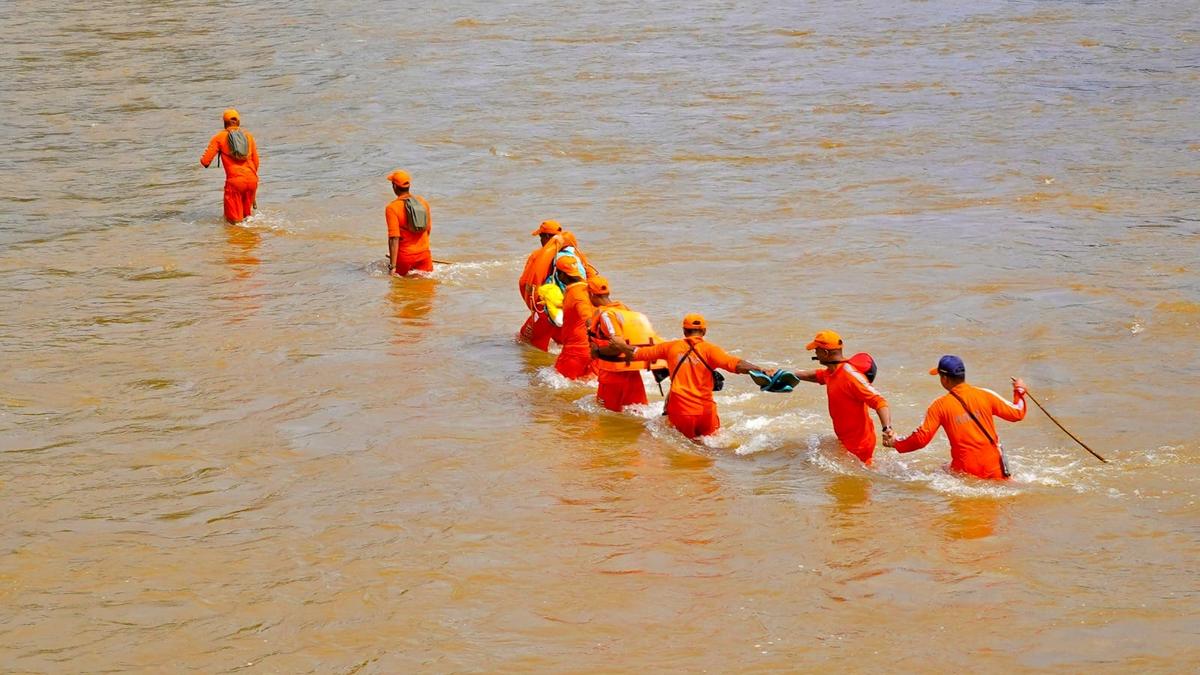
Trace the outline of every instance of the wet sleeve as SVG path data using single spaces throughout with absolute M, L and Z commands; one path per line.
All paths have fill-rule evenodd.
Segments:
M 931 441 L 941 424 L 938 403 L 934 402 L 929 408 L 922 424 L 910 434 L 897 439 L 895 449 L 901 453 L 914 451 L 925 447 Z
M 387 229 L 388 237 L 399 237 L 400 233 L 401 225 L 399 217 L 390 203 L 385 209 L 385 217 L 387 225 Z
M 855 371 L 851 371 L 851 380 L 855 395 L 858 399 L 862 401 L 872 409 L 877 410 L 888 405 L 886 399 L 866 380 L 865 376 Z
M 830 374 L 830 373 L 827 369 L 823 368 L 815 371 L 814 375 L 816 383 L 817 383 L 823 386 L 827 384 Z
M 249 159 L 252 167 L 257 175 L 260 165 L 260 161 L 256 143 L 252 135 L 248 134 L 249 138 L 249 144 L 250 148 Z
M 634 353 L 633 360 L 652 362 L 661 359 L 666 359 L 669 353 L 670 342 L 637 348 Z
M 1022 420 L 1026 416 L 1027 410 L 1025 401 L 1023 396 L 1019 395 L 1014 392 L 1014 401 L 1010 403 L 1004 399 L 996 392 L 989 390 L 985 390 L 989 395 L 989 399 L 992 404 L 992 410 L 993 414 L 1008 421 L 1014 422 Z
M 703 356 L 708 365 L 714 369 L 721 369 L 731 372 L 735 372 L 740 359 L 729 354 L 719 347 L 707 342 L 702 343 L 704 350 Z
M 220 132 L 212 137 L 207 147 L 200 160 L 201 165 L 206 168 L 208 167 L 219 152 L 220 148 L 218 141 L 220 134 Z

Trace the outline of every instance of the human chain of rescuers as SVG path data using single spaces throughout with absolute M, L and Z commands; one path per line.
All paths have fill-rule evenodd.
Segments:
M 1012 378 L 1012 401 L 994 391 L 968 384 L 963 359 L 945 354 L 928 373 L 938 376 L 946 393 L 931 403 L 920 426 L 900 437 L 894 431 L 886 398 L 873 386 L 877 369 L 873 358 L 863 351 L 847 357 L 843 339 L 833 330 L 820 330 L 805 347 L 822 368 L 794 373 L 786 369 L 768 369 L 732 355 L 706 338 L 709 324 L 703 315 L 691 312 L 681 319 L 682 338 L 663 341 L 645 316 L 613 298 L 610 281 L 591 264 L 574 235 L 554 220 L 545 220 L 533 232 L 540 244 L 529 256 L 517 284 L 530 315 L 518 333 L 521 340 L 545 352 L 553 342 L 562 346 L 553 367 L 564 377 L 578 381 L 596 381 L 598 402 L 617 413 L 627 406 L 648 403 L 642 371 L 650 370 L 658 384 L 670 380 L 663 413 L 675 429 L 692 441 L 716 433 L 721 424 L 713 394 L 725 385 L 720 371 L 748 375 L 764 392 L 787 393 L 803 381 L 825 386 L 834 433 L 845 451 L 870 467 L 878 438 L 869 410 L 874 411 L 880 423 L 883 445 L 904 454 L 926 447 L 941 427 L 950 442 L 951 470 L 984 479 L 1006 480 L 1010 474 L 993 418 L 1017 422 L 1026 417 L 1026 388 L 1021 378 Z M 400 277 L 433 271 L 431 207 L 426 199 L 410 192 L 412 178 L 406 170 L 395 170 L 387 176 L 396 198 L 385 207 L 389 274 Z M 225 167 L 224 216 L 234 225 L 249 217 L 257 206 L 259 155 L 253 134 L 241 127 L 240 113 L 231 108 L 222 114 L 224 129 L 213 136 L 199 162 L 207 168 L 215 157 Z M 1099 460 L 1105 461 L 1051 416 L 1052 420 Z

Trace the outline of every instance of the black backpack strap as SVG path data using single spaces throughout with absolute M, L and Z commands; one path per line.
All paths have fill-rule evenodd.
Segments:
M 695 352 L 695 343 L 689 343 L 689 349 L 684 354 L 669 375 L 673 385 L 674 380 L 677 373 L 690 354 Z M 662 415 L 667 415 L 667 403 L 669 402 L 670 390 L 669 388 L 664 398 L 664 405 Z M 657 378 L 659 386 L 661 393 L 661 380 Z
M 673 381 L 678 371 L 689 355 L 695 353 L 695 347 L 696 343 L 689 343 L 689 349 L 683 356 L 672 371 L 669 378 Z M 701 356 L 701 360 L 703 363 L 703 359 Z M 699 356 L 698 352 L 696 356 Z
M 956 399 L 979 429 L 997 450 L 999 454 L 1003 477 L 1010 478 L 1010 474 L 1003 451 L 996 439 L 993 438 L 975 415 L 966 404 L 964 400 L 953 391 L 947 392 Z
M 712 373 L 715 374 L 716 370 L 707 364 L 706 360 L 703 357 L 697 350 L 695 353 L 700 360 L 702 364 L 707 369 Z

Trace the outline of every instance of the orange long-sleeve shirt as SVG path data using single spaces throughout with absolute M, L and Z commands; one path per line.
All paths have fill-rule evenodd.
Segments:
M 225 170 L 227 183 L 257 183 L 260 161 L 255 139 L 249 131 L 243 130 L 247 137 L 249 149 L 246 159 L 235 159 L 230 153 L 228 141 L 228 133 L 239 127 L 231 127 L 214 134 L 200 160 L 201 165 L 207 168 L 219 153 L 221 157 L 221 163 Z
M 815 375 L 818 383 L 826 386 L 829 412 L 836 436 L 845 448 L 865 463 L 871 463 L 877 439 L 868 409 L 877 410 L 888 405 L 886 400 L 854 366 L 844 361 L 833 370 L 818 370 Z
M 690 337 L 666 342 L 636 349 L 632 360 L 652 362 L 664 358 L 674 376 L 671 381 L 667 409 L 681 415 L 700 415 L 713 408 L 713 377 L 705 363 L 712 368 L 735 372 L 740 359 L 729 354 L 721 348 L 698 337 Z M 687 356 L 686 364 L 681 362 L 693 343 L 696 349 Z
M 388 204 L 385 210 L 385 218 L 387 225 L 388 238 L 399 237 L 397 257 L 410 258 L 423 255 L 430 250 L 429 238 L 432 227 L 432 213 L 428 202 L 422 197 L 413 194 L 403 197 L 398 197 Z M 425 208 L 428 215 L 426 228 L 419 232 L 415 232 L 409 227 L 405 206 L 406 199 L 415 198 Z
M 945 429 L 950 445 L 952 469 L 982 478 L 1001 479 L 1003 475 L 998 449 L 983 433 L 964 409 L 962 404 L 948 392 L 933 402 L 928 409 L 923 423 L 909 435 L 897 439 L 895 449 L 901 453 L 914 451 L 925 447 L 932 439 L 939 427 Z M 964 382 L 955 386 L 951 391 L 961 397 L 993 439 L 999 441 L 992 415 L 1014 422 L 1022 420 L 1027 411 L 1023 395 L 1015 392 L 1011 404 L 994 391 L 972 386 Z
M 577 282 L 566 287 L 562 307 L 562 327 L 561 332 L 562 354 L 590 354 L 590 348 L 587 332 L 587 324 L 596 309 L 591 303 L 585 282 Z

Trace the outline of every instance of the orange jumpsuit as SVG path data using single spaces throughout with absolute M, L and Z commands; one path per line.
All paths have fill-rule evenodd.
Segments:
M 627 405 L 648 403 L 644 383 L 639 370 L 616 371 L 597 368 L 598 374 L 597 398 L 606 409 L 619 412 Z M 607 342 L 617 330 L 617 326 L 605 310 L 617 308 L 627 309 L 622 303 L 615 303 L 598 308 L 597 315 L 592 318 L 592 332 L 599 341 Z
M 826 386 L 829 413 L 832 420 L 835 434 L 846 449 L 867 465 L 871 464 L 876 443 L 876 434 L 867 408 L 877 410 L 888 405 L 884 398 L 853 365 L 843 362 L 833 370 L 818 370 L 815 375 L 817 383 Z
M 593 314 L 596 308 L 591 304 L 586 283 L 581 281 L 567 286 L 564 294 L 562 318 L 563 323 L 561 331 L 562 349 L 556 360 L 555 367 L 560 374 L 571 379 L 582 379 L 590 377 L 595 374 L 587 333 L 587 321 Z
M 902 454 L 923 448 L 930 442 L 940 426 L 945 430 L 949 441 L 952 460 L 951 469 L 982 478 L 1004 479 L 999 450 L 984 434 L 956 398 L 948 393 L 932 402 L 922 424 L 908 436 L 898 438 L 894 448 Z M 1012 404 L 993 391 L 972 386 L 964 382 L 955 386 L 951 391 L 960 396 L 993 439 L 999 440 L 994 425 L 993 415 L 1012 422 L 1023 420 L 1027 411 L 1023 395 L 1014 391 Z
M 433 272 L 433 263 L 429 240 L 432 227 L 432 214 L 428 203 L 424 198 L 417 195 L 411 194 L 394 199 L 385 209 L 388 238 L 396 237 L 400 238 L 395 261 L 396 273 L 405 277 L 412 271 Z M 408 225 L 405 203 L 409 198 L 414 198 L 425 208 L 428 215 L 426 228 L 419 232 L 413 231 Z
M 701 361 L 701 356 L 709 367 L 735 372 L 740 359 L 730 355 L 718 346 L 705 342 L 701 337 L 691 337 L 639 348 L 634 352 L 633 360 L 652 362 L 661 359 L 665 360 L 674 376 L 671 381 L 670 390 L 665 408 L 669 420 L 676 429 L 690 439 L 713 434 L 720 428 L 720 422 L 713 396 L 713 380 L 711 372 Z M 693 343 L 696 349 L 682 361 Z
M 229 150 L 228 132 L 239 127 L 231 127 L 213 136 L 200 160 L 201 165 L 207 168 L 219 152 L 226 175 L 226 181 L 224 187 L 224 216 L 229 223 L 238 223 L 251 215 L 255 203 L 258 183 L 259 156 L 254 138 L 250 132 L 243 130 L 248 140 L 249 151 L 246 158 L 238 160 L 232 157 Z
M 579 250 L 575 236 L 567 230 L 550 238 L 547 243 L 532 252 L 528 257 L 518 282 L 519 291 L 531 313 L 519 332 L 519 337 L 542 351 L 547 351 L 551 340 L 562 345 L 561 328 L 547 319 L 545 312 L 537 309 L 536 289 L 545 282 L 552 270 L 556 254 L 564 248 L 572 247 L 576 258 L 583 264 L 588 278 L 598 274 L 583 252 Z

